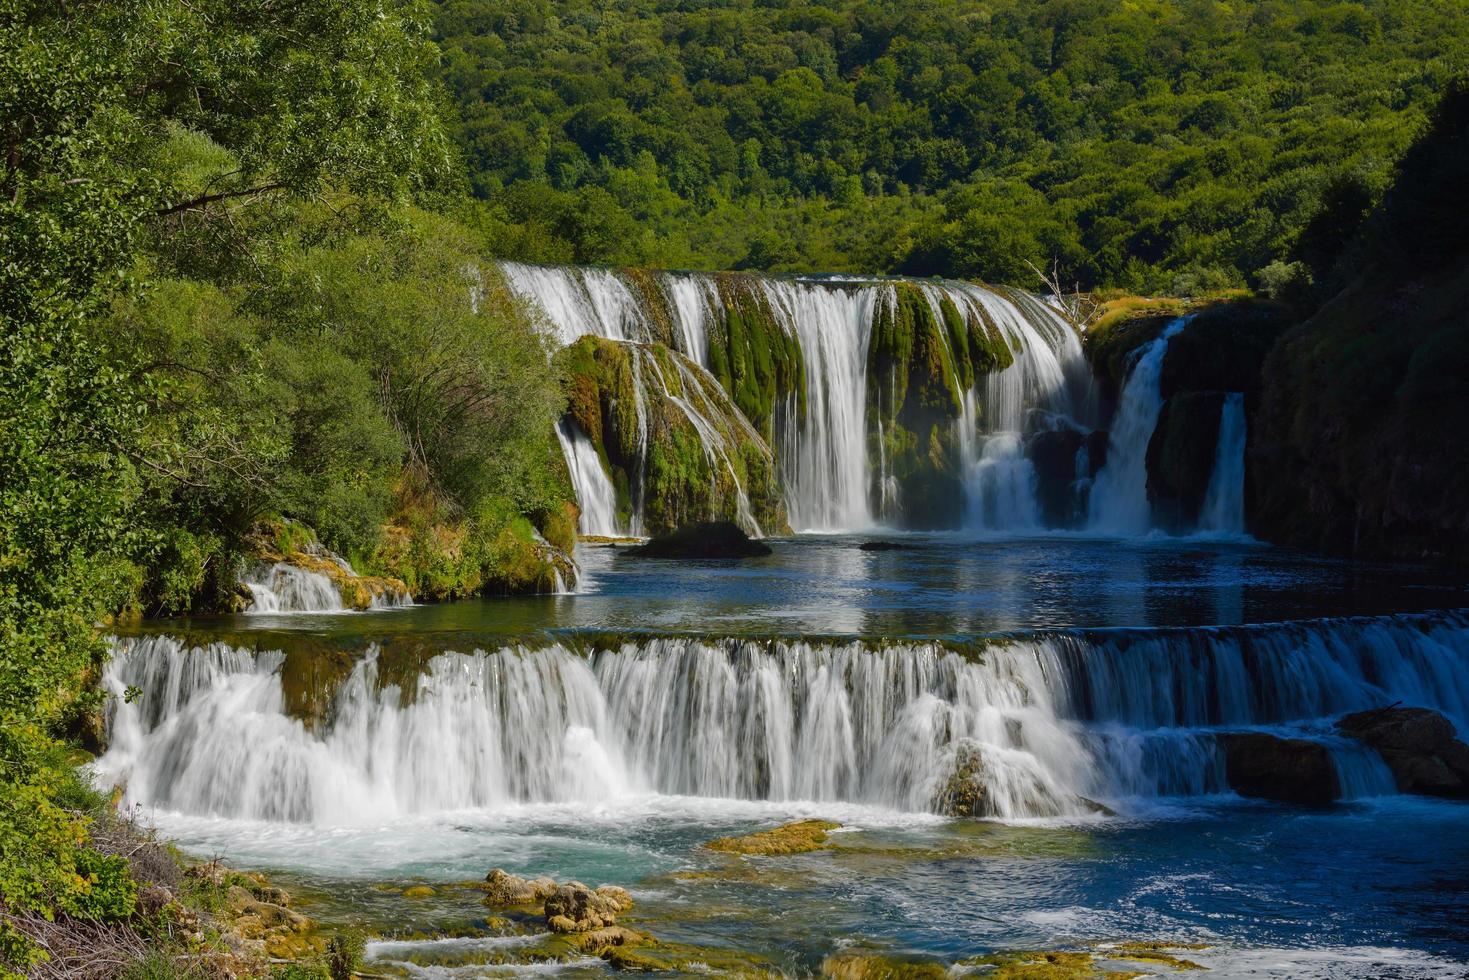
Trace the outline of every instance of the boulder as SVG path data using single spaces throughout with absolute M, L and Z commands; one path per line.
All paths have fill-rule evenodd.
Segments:
M 1087 436 L 1071 428 L 1037 433 L 1028 443 L 1027 452 L 1035 471 L 1037 483 L 1037 497 L 1047 526 L 1065 526 L 1071 523 L 1076 515 L 1076 501 L 1073 486 L 1078 477 L 1089 475 L 1077 473 L 1077 455 L 1087 443 Z
M 627 890 L 616 886 L 604 885 L 594 889 L 578 881 L 571 881 L 557 887 L 554 893 L 545 900 L 544 913 L 548 927 L 556 933 L 593 933 L 615 926 L 618 914 L 632 908 L 633 902 Z
M 1311 805 L 1327 805 L 1339 795 L 1339 783 L 1329 750 L 1322 743 L 1257 732 L 1239 732 L 1218 735 L 1217 741 L 1225 756 L 1227 782 L 1239 795 L 1282 802 Z
M 625 554 L 643 557 L 686 559 L 736 559 L 769 555 L 773 552 L 767 545 L 752 539 L 737 525 L 731 522 L 719 521 L 685 525 L 669 534 L 657 537 L 640 546 L 626 549 Z
M 1337 722 L 1338 730 L 1377 751 L 1392 772 L 1400 792 L 1469 800 L 1469 745 L 1458 738 L 1454 725 L 1441 713 L 1425 708 L 1390 707 L 1349 714 Z
M 554 880 L 548 877 L 530 879 L 509 873 L 497 867 L 486 876 L 484 904 L 495 906 L 515 906 L 534 905 L 545 901 L 556 893 L 558 886 Z

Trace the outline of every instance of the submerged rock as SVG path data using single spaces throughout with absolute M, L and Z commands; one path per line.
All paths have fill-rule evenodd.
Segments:
M 1217 740 L 1225 755 L 1227 782 L 1239 795 L 1281 802 L 1325 806 L 1339 795 L 1338 778 L 1327 747 L 1321 743 L 1303 739 L 1287 738 L 1260 732 L 1221 733 Z
M 1401 792 L 1462 799 L 1469 798 L 1469 745 L 1458 738 L 1454 725 L 1441 713 L 1424 708 L 1389 707 L 1350 714 L 1337 721 L 1338 730 L 1377 751 L 1391 772 Z
M 779 855 L 803 853 L 828 847 L 828 831 L 839 828 L 840 824 L 830 821 L 813 819 L 789 823 L 771 829 L 742 836 L 718 838 L 703 845 L 706 849 L 729 853 L 752 855 Z
M 771 555 L 771 549 L 761 542 L 753 540 L 737 525 L 731 522 L 721 521 L 685 525 L 669 534 L 654 538 L 645 544 L 626 550 L 625 554 L 646 557 L 689 559 L 733 559 Z
M 948 969 L 944 964 L 930 960 L 908 960 L 875 952 L 857 950 L 841 952 L 826 957 L 821 966 L 821 975 L 832 980 L 939 980 L 948 976 Z
M 867 552 L 879 552 L 915 550 L 915 546 L 907 543 L 886 541 L 864 541 L 859 546 L 859 550 Z

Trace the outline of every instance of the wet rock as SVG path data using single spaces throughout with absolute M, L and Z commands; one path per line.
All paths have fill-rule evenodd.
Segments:
M 1221 391 L 1207 392 L 1189 391 L 1176 394 L 1164 404 L 1147 448 L 1146 462 L 1148 478 L 1147 488 L 1155 519 L 1161 526 L 1177 531 L 1197 524 L 1213 473 L 1225 394 Z
M 431 886 L 423 885 L 416 885 L 404 889 L 402 893 L 403 897 L 411 899 L 420 899 L 431 897 L 435 894 L 435 890 Z
M 1389 707 L 1350 714 L 1337 721 L 1338 730 L 1377 751 L 1392 772 L 1400 792 L 1460 799 L 1469 798 L 1469 745 L 1458 738 L 1454 725 L 1439 712 L 1423 708 Z
M 728 853 L 751 855 L 779 855 L 803 853 L 828 847 L 828 831 L 839 828 L 840 824 L 829 821 L 812 819 L 785 824 L 775 828 L 742 836 L 718 838 L 703 845 L 706 849 Z
M 772 553 L 770 548 L 762 542 L 753 540 L 737 525 L 731 522 L 719 521 L 685 525 L 669 534 L 654 538 L 646 544 L 625 550 L 624 554 L 646 557 L 688 559 L 735 559 L 768 555 Z
M 984 768 L 981 752 L 966 744 L 957 750 L 950 775 L 941 785 L 934 803 L 934 810 L 941 815 L 961 818 L 993 815 L 983 775 Z
M 859 546 L 859 550 L 866 552 L 883 552 L 916 550 L 913 545 L 905 543 L 888 541 L 864 541 Z
M 1047 526 L 1065 526 L 1073 521 L 1075 508 L 1074 481 L 1081 475 L 1077 471 L 1077 455 L 1087 441 L 1087 437 L 1073 428 L 1037 433 L 1028 443 L 1027 452 L 1036 473 L 1037 498 Z
M 531 879 L 509 873 L 497 867 L 486 875 L 484 904 L 494 906 L 522 906 L 539 904 L 556 894 L 558 884 L 548 876 Z
M 548 927 L 556 933 L 592 933 L 616 925 L 617 914 L 632 908 L 633 903 L 628 891 L 617 886 L 603 885 L 595 890 L 577 880 L 557 886 L 554 893 L 545 900 L 544 913 Z
M 1225 755 L 1227 782 L 1239 795 L 1282 802 L 1311 805 L 1327 805 L 1339 795 L 1338 779 L 1328 749 L 1320 743 L 1302 739 L 1286 738 L 1266 733 L 1243 732 L 1218 735 L 1217 740 Z

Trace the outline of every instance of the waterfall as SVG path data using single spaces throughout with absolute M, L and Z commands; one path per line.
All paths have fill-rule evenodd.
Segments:
M 619 527 L 616 518 L 616 493 L 591 441 L 568 420 L 562 420 L 556 427 L 556 434 L 561 444 L 581 512 L 578 527 L 581 534 L 614 537 L 634 532 L 630 529 Z
M 858 530 L 895 515 L 901 499 L 880 455 L 868 453 L 868 347 L 874 317 L 881 305 L 896 302 L 892 281 L 750 276 L 738 280 L 764 302 L 777 325 L 800 349 L 803 378 L 799 409 L 795 392 L 776 407 L 772 437 L 791 525 L 798 530 Z M 1095 398 L 1078 336 L 1055 309 L 1029 294 L 949 281 L 919 283 L 935 310 L 947 298 L 963 316 L 993 324 L 1010 346 L 1015 362 L 1002 371 L 976 379 L 964 392 L 960 430 L 962 464 L 966 473 L 982 462 L 989 436 L 1022 436 L 1031 412 L 1041 410 L 1091 424 Z M 663 272 L 639 280 L 633 273 L 597 268 L 535 266 L 503 261 L 500 265 L 510 289 L 544 316 L 560 344 L 588 334 L 614 340 L 648 342 L 661 339 L 705 369 L 710 369 L 710 334 L 717 325 L 722 330 L 728 312 L 717 277 L 703 273 Z M 993 452 L 1008 451 L 1012 443 L 1004 440 Z M 570 453 L 576 445 L 563 438 L 563 447 Z M 583 500 L 583 511 L 599 505 Z
M 1112 426 L 1107 461 L 1096 477 L 1091 490 L 1088 527 L 1110 533 L 1141 534 L 1151 527 L 1151 509 L 1147 494 L 1147 448 L 1162 409 L 1160 382 L 1163 362 L 1169 340 L 1183 329 L 1190 318 L 1180 317 L 1170 322 L 1159 337 L 1142 348 L 1123 385 L 1115 418 Z
M 319 676 L 290 661 L 313 653 L 243 650 L 220 643 L 195 648 L 165 635 L 116 639 L 103 682 L 111 693 L 110 746 L 97 772 L 125 788 L 127 801 L 195 814 L 333 824 L 419 813 L 655 793 L 725 798 L 863 802 L 908 811 L 931 810 L 960 758 L 975 761 L 988 811 L 1000 818 L 1085 814 L 1094 799 L 1125 808 L 1132 801 L 1224 791 L 1217 730 L 1269 726 L 1335 746 L 1345 794 L 1382 792 L 1380 762 L 1328 734 L 1324 718 L 1397 701 L 1440 709 L 1464 731 L 1469 712 L 1469 621 L 1458 614 L 1224 629 L 1039 633 L 987 644 L 982 657 L 932 641 L 871 646 L 860 642 L 632 637 L 583 651 L 562 643 L 437 654 L 415 673 L 385 669 L 372 646 L 330 687 L 328 704 L 298 719 L 284 677 Z M 144 693 L 131 701 L 120 696 L 132 685 Z
M 240 581 L 250 592 L 253 601 L 247 613 L 312 612 L 341 612 L 344 608 L 339 590 L 327 575 L 282 562 L 250 568 L 241 575 Z
M 1033 529 L 1042 526 L 1036 495 L 1036 474 L 1033 464 L 1025 455 L 1019 433 L 1002 433 L 986 438 L 980 456 L 968 466 L 965 480 L 966 524 L 970 529 L 986 531 L 1009 531 Z
M 767 279 L 760 286 L 784 329 L 799 340 L 805 367 L 806 412 L 804 418 L 794 419 L 795 412 L 787 412 L 778 443 L 791 525 L 798 530 L 837 530 L 863 528 L 874 524 L 868 497 L 869 475 L 866 428 L 867 348 L 876 302 L 890 289 L 874 287 L 855 289 L 834 288 L 816 283 Z
M 1246 426 L 1243 393 L 1228 393 L 1222 408 L 1217 450 L 1213 469 L 1201 512 L 1199 526 L 1204 531 L 1236 535 L 1244 535 L 1244 478 L 1246 442 Z

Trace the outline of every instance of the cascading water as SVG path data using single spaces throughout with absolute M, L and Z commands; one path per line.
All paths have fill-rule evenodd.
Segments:
M 1112 425 L 1107 461 L 1096 477 L 1091 489 L 1088 528 L 1106 533 L 1137 534 L 1146 532 L 1151 527 L 1151 510 L 1147 493 L 1147 448 L 1162 409 L 1160 382 L 1168 341 L 1184 329 L 1190 318 L 1180 317 L 1170 322 L 1160 336 L 1141 350 L 1123 385 L 1115 418 Z
M 637 638 L 582 654 L 562 645 L 436 655 L 404 683 L 400 667 L 388 679 L 373 648 L 357 661 L 309 726 L 289 713 L 284 653 L 244 651 L 221 643 L 194 649 L 162 636 L 116 640 L 104 683 L 113 694 L 110 746 L 97 771 L 126 788 L 127 800 L 186 813 L 335 824 L 454 809 L 657 793 L 726 798 L 863 802 L 911 812 L 931 809 L 960 757 L 975 761 L 988 813 L 1003 818 L 1085 814 L 1096 799 L 1119 807 L 1136 798 L 1206 794 L 1225 789 L 1214 731 L 1268 725 L 1333 745 L 1345 796 L 1382 792 L 1380 761 L 1325 731 L 1321 719 L 1399 700 L 1440 709 L 1463 729 L 1469 714 L 1469 620 L 1450 614 L 1214 630 L 1035 634 L 988 646 L 980 659 L 933 642 L 868 646 L 861 643 Z M 144 693 L 131 702 L 121 696 L 131 685 Z
M 615 490 L 590 440 L 568 421 L 564 420 L 556 425 L 556 434 L 560 442 L 580 508 L 578 529 L 582 535 L 605 536 L 617 536 L 637 533 L 635 528 L 619 528 L 616 517 L 616 495 Z
M 340 593 L 327 575 L 282 562 L 249 568 L 241 575 L 240 581 L 250 592 L 253 601 L 247 613 L 306 612 L 338 612 L 344 609 Z
M 1242 536 L 1245 530 L 1244 511 L 1244 495 L 1246 428 L 1243 393 L 1228 393 L 1222 409 L 1218 443 L 1213 470 L 1200 515 L 1199 526 L 1202 531 Z
M 791 402 L 776 407 L 773 436 L 791 525 L 799 530 L 848 530 L 869 527 L 901 506 L 897 486 L 888 477 L 880 452 L 870 454 L 868 432 L 868 343 L 878 305 L 894 303 L 894 284 L 884 281 L 749 277 L 746 283 L 757 292 L 781 331 L 797 342 L 802 357 L 804 411 Z M 1017 291 L 998 292 L 968 283 L 936 281 L 919 284 L 935 309 L 946 299 L 965 317 L 992 322 L 1011 348 L 1015 363 L 978 381 L 965 393 L 963 417 L 959 419 L 962 463 L 967 473 L 987 459 L 986 468 L 1021 445 L 1030 412 L 1039 409 L 1090 424 L 1094 410 L 1089 371 L 1076 333 L 1053 307 Z M 667 342 L 705 369 L 710 369 L 710 334 L 729 314 L 714 275 L 664 272 L 655 276 L 656 290 L 634 287 L 630 278 L 614 270 L 501 263 L 507 283 L 521 298 L 543 312 L 563 344 L 589 333 L 609 339 L 645 342 L 660 339 L 655 324 L 668 324 Z M 969 513 L 995 513 L 995 508 L 971 500 Z M 991 482 L 983 477 L 966 483 L 982 493 Z M 986 456 L 985 447 L 996 435 L 1001 440 Z M 880 499 L 873 502 L 869 488 L 877 486 Z M 1016 471 L 1024 470 L 1023 459 L 1015 458 Z

